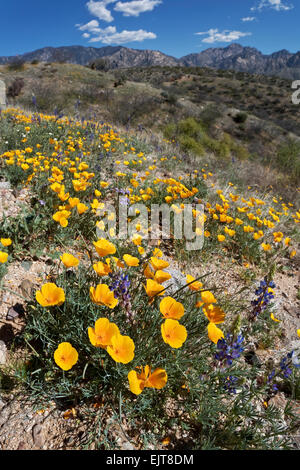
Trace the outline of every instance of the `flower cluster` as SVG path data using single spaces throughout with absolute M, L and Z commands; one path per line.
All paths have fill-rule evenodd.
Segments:
M 0 241 L 0 245 L 2 245 L 4 247 L 8 247 L 12 245 L 12 240 L 9 238 L 1 238 Z M 6 252 L 0 251 L 0 263 L 4 264 L 5 263 L 7 262 L 9 254 Z
M 278 391 L 278 384 L 273 380 L 276 378 L 282 376 L 287 379 L 292 373 L 292 366 L 299 368 L 300 364 L 298 361 L 297 354 L 295 354 L 295 351 L 292 351 L 281 359 L 279 364 L 277 368 L 273 368 L 268 375 L 267 379 L 267 383 L 271 388 L 272 391 Z
M 236 394 L 236 386 L 238 382 L 238 378 L 234 376 L 229 376 L 224 379 L 223 382 L 223 386 L 224 390 L 228 392 L 230 394 Z
M 255 321 L 261 312 L 263 312 L 274 297 L 274 288 L 276 287 L 274 281 L 269 281 L 266 277 L 264 280 L 260 282 L 260 286 L 256 289 L 255 294 L 257 298 L 251 302 L 253 308 L 249 316 L 249 321 Z
M 131 285 L 128 274 L 118 272 L 113 274 L 111 273 L 109 274 L 111 281 L 110 287 L 117 297 L 118 298 L 123 309 L 126 313 L 127 320 L 132 322 L 134 315 L 131 304 L 131 297 L 129 291 L 130 285 Z
M 244 337 L 240 334 L 235 337 L 235 335 L 227 334 L 226 338 L 222 338 L 218 340 L 217 347 L 217 351 L 215 355 L 215 359 L 224 367 L 231 366 L 234 360 L 239 358 L 244 350 L 243 344 L 244 342 Z

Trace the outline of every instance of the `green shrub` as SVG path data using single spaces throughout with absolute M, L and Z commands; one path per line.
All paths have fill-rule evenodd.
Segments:
M 205 151 L 203 146 L 193 138 L 189 136 L 185 135 L 180 135 L 178 140 L 183 151 L 187 152 L 191 152 L 196 154 L 199 155 L 204 155 Z
M 279 149 L 277 154 L 275 158 L 275 165 L 281 170 L 287 173 L 292 180 L 296 183 L 300 181 L 300 144 L 297 142 L 292 140 L 285 144 Z
M 196 139 L 200 139 L 204 133 L 202 125 L 195 120 L 194 118 L 190 117 L 179 122 L 178 125 L 178 133 L 181 135 L 187 136 Z
M 17 72 L 19 71 L 23 71 L 25 66 L 25 62 L 21 59 L 17 59 L 7 65 L 8 72 L 9 71 Z
M 245 123 L 248 117 L 248 115 L 246 113 L 240 112 L 235 116 L 234 115 L 233 119 L 236 123 L 241 124 Z

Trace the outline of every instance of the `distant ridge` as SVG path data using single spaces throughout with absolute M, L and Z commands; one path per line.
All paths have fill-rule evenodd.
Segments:
M 0 57 L 0 66 L 19 60 L 26 62 L 38 61 L 43 62 L 63 62 L 86 65 L 98 59 L 105 59 L 111 69 L 115 69 L 135 67 L 166 66 L 207 67 L 244 72 L 279 76 L 283 78 L 294 79 L 300 79 L 300 52 L 292 53 L 286 50 L 282 50 L 269 55 L 265 55 L 255 48 L 242 46 L 238 44 L 232 44 L 224 48 L 210 48 L 198 53 L 189 54 L 179 59 L 165 54 L 159 51 L 133 49 L 120 46 L 110 46 L 99 48 L 79 46 L 46 47 L 17 56 Z

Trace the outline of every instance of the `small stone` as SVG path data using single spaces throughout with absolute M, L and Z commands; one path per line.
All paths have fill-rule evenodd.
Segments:
M 134 446 L 129 442 L 124 442 L 122 445 L 122 450 L 129 451 L 136 450 Z
M 5 109 L 6 107 L 6 86 L 4 81 L 2 80 L 0 80 L 0 109 Z
M 42 447 L 43 443 L 42 428 L 43 427 L 39 424 L 35 424 L 32 429 L 32 433 L 34 444 L 38 447 Z
M 286 406 L 287 402 L 287 400 L 284 394 L 285 393 L 279 392 L 274 397 L 270 399 L 268 403 L 269 405 L 273 405 L 282 410 L 284 410 Z
M 32 265 L 32 262 L 30 261 L 23 261 L 21 264 L 22 268 L 26 271 L 29 271 Z M 27 280 L 22 281 L 24 282 Z
M 7 353 L 7 349 L 5 344 L 1 339 L 0 341 L 0 365 L 4 365 L 6 362 Z
M 10 321 L 14 321 L 18 317 L 23 315 L 25 311 L 23 306 L 21 305 L 23 304 L 15 304 L 14 306 L 9 309 L 7 314 L 6 319 Z
M 2 181 L 1 183 L 0 181 L 0 190 L 10 190 L 11 188 L 11 186 L 9 182 Z
M 31 297 L 34 287 L 33 283 L 30 280 L 26 279 L 21 282 L 20 286 L 19 286 L 23 296 L 26 297 Z
M 19 443 L 17 447 L 17 450 L 26 450 L 26 445 L 24 441 L 22 441 L 20 442 Z
M 163 270 L 173 276 L 163 284 L 165 288 L 169 288 L 166 291 L 166 295 L 171 295 L 175 292 L 182 287 L 186 285 L 186 277 L 180 270 L 175 268 L 175 267 L 170 266 L 166 268 Z

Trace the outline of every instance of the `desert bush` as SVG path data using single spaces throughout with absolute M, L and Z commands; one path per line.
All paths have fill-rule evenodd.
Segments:
M 107 59 L 101 58 L 99 58 L 90 63 L 89 66 L 92 70 L 96 70 L 106 72 L 111 68 L 110 63 Z
M 236 123 L 241 124 L 245 123 L 247 121 L 248 115 L 245 113 L 241 112 L 237 114 L 233 117 L 233 119 Z
M 218 106 L 214 104 L 211 104 L 205 108 L 200 114 L 200 118 L 202 123 L 207 126 L 209 130 L 222 115 Z
M 177 126 L 178 133 L 181 135 L 184 135 L 189 137 L 200 140 L 204 133 L 202 125 L 193 118 L 191 117 L 192 118 L 187 118 L 179 122 Z
M 16 78 L 8 88 L 7 92 L 7 96 L 11 98 L 15 98 L 15 97 L 19 96 L 25 84 L 24 79 L 20 78 Z
M 12 72 L 16 72 L 23 71 L 25 67 L 25 62 L 24 60 L 20 58 L 21 59 L 16 59 L 11 62 L 7 65 L 7 70 Z
M 179 142 L 181 147 L 184 152 L 189 152 L 193 153 L 197 155 L 204 155 L 205 151 L 203 146 L 202 146 L 200 142 L 197 142 L 194 138 L 189 136 L 190 135 L 184 135 L 180 134 L 178 138 L 178 142 Z
M 164 91 L 161 93 L 161 97 L 164 98 L 165 102 L 166 102 L 173 106 L 177 104 L 177 98 L 174 94 Z
M 141 94 L 130 95 L 124 94 L 125 95 L 114 96 L 113 103 L 111 104 L 109 109 L 113 122 L 119 123 L 123 125 L 126 125 L 130 123 L 134 123 L 138 120 L 143 116 L 146 116 L 154 112 L 160 105 L 161 101 L 155 97 L 147 95 Z
M 279 149 L 274 162 L 276 166 L 286 173 L 286 174 L 294 183 L 299 184 L 300 178 L 300 145 L 297 141 L 290 140 L 289 142 L 281 146 L 281 148 Z

